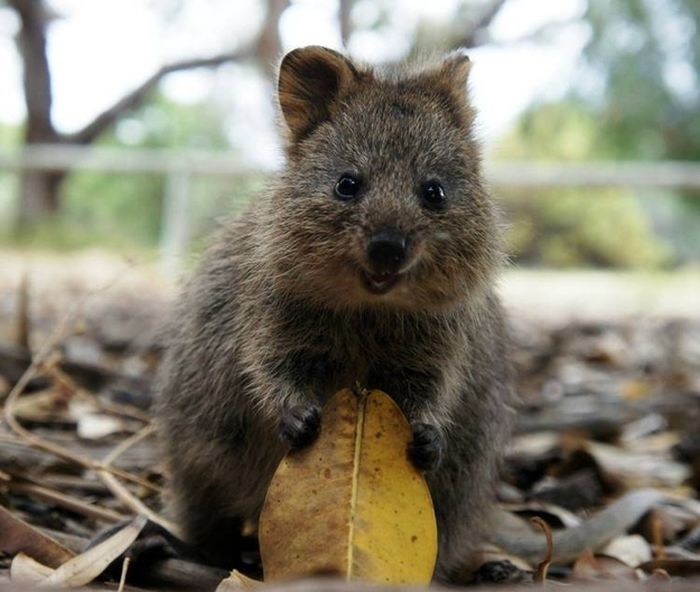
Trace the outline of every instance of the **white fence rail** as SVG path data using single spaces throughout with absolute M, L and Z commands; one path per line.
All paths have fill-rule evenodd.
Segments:
M 163 175 L 167 178 L 160 241 L 164 269 L 169 274 L 176 269 L 186 248 L 189 237 L 188 209 L 190 181 L 193 176 L 220 176 L 241 178 L 269 172 L 241 164 L 238 154 L 204 151 L 183 151 L 50 145 L 35 145 L 12 152 L 0 152 L 0 172 L 20 173 L 27 170 L 43 171 L 87 170 L 111 173 Z M 597 188 L 608 187 L 675 189 L 700 189 L 700 163 L 678 162 L 606 162 L 581 163 L 497 162 L 486 163 L 485 171 L 488 182 L 496 187 L 517 187 L 548 188 L 581 187 Z
M 206 176 L 235 176 L 260 173 L 259 169 L 241 164 L 238 155 L 207 151 L 185 151 L 49 145 L 27 147 L 20 151 L 0 153 L 0 170 L 12 171 L 31 170 L 88 170 L 109 172 L 167 174 L 174 172 Z M 581 163 L 563 162 L 552 163 L 538 162 L 491 162 L 486 164 L 486 175 L 492 185 L 518 187 L 614 187 L 651 188 L 700 188 L 700 162 L 672 162 L 602 161 Z

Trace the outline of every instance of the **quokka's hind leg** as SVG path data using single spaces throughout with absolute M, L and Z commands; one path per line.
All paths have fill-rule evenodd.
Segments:
M 208 564 L 230 570 L 241 565 L 241 554 L 244 550 L 242 532 L 245 517 L 232 511 L 236 501 L 234 492 L 219 488 L 202 478 L 176 471 L 173 477 L 172 497 L 173 514 L 178 524 L 182 529 L 184 538 L 198 558 Z M 190 481 L 186 486 L 181 486 L 182 481 Z M 196 479 L 196 487 L 192 481 Z

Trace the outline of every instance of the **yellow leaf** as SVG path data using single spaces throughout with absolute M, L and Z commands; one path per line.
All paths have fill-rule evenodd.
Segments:
M 644 399 L 650 395 L 652 391 L 650 384 L 648 382 L 640 380 L 628 380 L 621 385 L 621 393 L 623 398 L 627 400 L 634 401 Z
M 280 464 L 268 490 L 260 521 L 260 543 L 265 579 L 269 581 L 324 574 L 379 583 L 427 583 L 431 579 L 437 555 L 437 531 L 432 503 L 426 482 L 407 457 L 406 450 L 411 437 L 410 426 L 398 407 L 388 395 L 377 390 L 358 396 L 348 389 L 336 394 L 324 408 L 321 433 L 317 441 L 306 449 L 288 455 Z

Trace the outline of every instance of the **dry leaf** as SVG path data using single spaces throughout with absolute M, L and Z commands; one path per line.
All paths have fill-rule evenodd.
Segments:
M 695 577 L 700 576 L 700 560 L 678 559 L 654 559 L 640 565 L 639 568 L 647 573 L 652 573 L 657 570 L 662 569 L 672 576 L 687 577 Z
M 636 379 L 630 379 L 623 383 L 620 388 L 621 394 L 624 399 L 635 401 L 646 398 L 652 393 L 652 389 L 650 383 L 647 381 Z
M 584 580 L 593 579 L 606 575 L 605 571 L 594 556 L 590 550 L 586 550 L 576 561 L 573 566 L 573 575 L 575 578 Z
M 120 432 L 126 431 L 127 424 L 121 419 L 110 415 L 94 413 L 86 413 L 77 419 L 77 435 L 81 438 L 91 440 L 98 440 Z
M 535 570 L 532 565 L 518 556 L 509 554 L 503 550 L 493 545 L 488 544 L 484 544 L 472 553 L 471 560 L 468 565 L 474 572 L 481 566 L 486 563 L 507 561 L 511 563 L 520 570 L 528 572 Z
M 642 537 L 637 534 L 617 537 L 601 550 L 601 554 L 615 559 L 631 567 L 635 568 L 639 565 L 652 559 L 652 554 L 648 542 Z
M 146 516 L 138 516 L 129 524 L 108 538 L 62 565 L 43 581 L 41 585 L 63 587 L 77 587 L 85 585 L 97 577 L 117 558 L 129 548 L 137 538 L 147 522 Z
M 596 561 L 601 570 L 601 577 L 609 579 L 638 581 L 644 575 L 640 571 L 615 558 L 604 555 L 596 555 Z
M 625 532 L 655 505 L 663 499 L 663 494 L 654 490 L 647 489 L 630 492 L 620 498 L 600 512 L 577 527 L 554 532 L 553 551 L 555 563 L 574 561 L 587 549 L 598 550 L 615 538 Z M 490 534 L 491 542 L 510 553 L 514 554 L 534 563 L 541 560 L 545 553 L 547 547 L 541 536 L 533 536 L 530 530 L 528 536 L 521 526 L 523 522 L 506 512 L 498 514 L 497 518 L 500 528 L 493 530 Z
M 538 515 L 556 528 L 560 526 L 555 521 L 561 522 L 561 527 L 572 528 L 580 525 L 582 521 L 580 517 L 571 511 L 551 503 L 542 502 L 538 500 L 530 500 L 525 503 L 521 503 L 499 504 L 503 509 L 509 512 L 520 515 Z
M 6 509 L 0 506 L 0 550 L 12 555 L 23 552 L 40 562 L 50 567 L 57 567 L 74 557 L 74 553 L 48 536 L 40 532 L 22 520 L 14 516 Z
M 589 549 L 578 558 L 573 567 L 573 574 L 576 579 L 585 580 L 610 579 L 613 580 L 629 580 L 636 581 L 638 577 L 636 570 L 624 563 L 612 557 L 601 555 L 593 555 Z
M 690 470 L 686 465 L 672 460 L 666 455 L 653 456 L 646 453 L 637 453 L 597 442 L 588 442 L 587 448 L 605 470 L 615 474 L 637 487 L 644 486 L 675 487 L 682 484 L 690 475 Z
M 261 586 L 263 582 L 249 578 L 237 570 L 234 569 L 228 577 L 222 580 L 216 588 L 215 592 L 238 592 L 242 590 L 250 590 Z
M 66 401 L 53 389 L 49 389 L 22 396 L 14 406 L 15 416 L 22 419 L 40 422 L 57 421 L 70 422 L 72 419 L 68 412 Z
M 411 437 L 411 429 L 405 417 L 390 397 L 378 390 L 358 396 L 348 389 L 336 394 L 325 407 L 322 420 L 322 431 L 316 443 L 307 449 L 287 456 L 280 465 L 269 488 L 260 520 L 260 546 L 266 581 L 323 574 L 338 575 L 349 580 L 363 580 L 381 583 L 427 583 L 431 580 L 437 553 L 437 531 L 432 503 L 426 482 L 407 458 L 406 450 Z
M 18 553 L 12 560 L 10 567 L 10 578 L 13 583 L 35 585 L 40 583 L 46 579 L 54 570 L 33 559 L 24 553 Z

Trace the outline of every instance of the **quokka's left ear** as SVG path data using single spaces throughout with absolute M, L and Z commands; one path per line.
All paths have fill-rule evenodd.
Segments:
M 310 46 L 292 50 L 284 57 L 280 66 L 278 85 L 278 97 L 282 113 L 294 143 L 306 137 L 317 126 L 330 118 L 335 104 L 348 92 L 358 76 L 355 66 L 343 55 L 333 50 L 318 46 Z
M 472 63 L 467 54 L 465 49 L 458 49 L 447 55 L 439 68 L 438 74 L 442 82 L 454 93 L 461 99 L 466 101 L 467 97 L 467 85 Z

